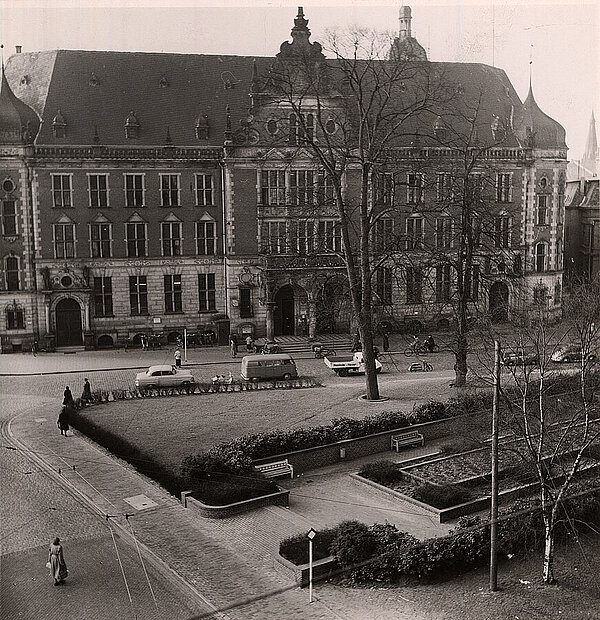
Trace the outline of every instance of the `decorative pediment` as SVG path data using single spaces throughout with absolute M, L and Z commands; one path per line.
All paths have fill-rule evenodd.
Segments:
M 100 213 L 94 218 L 93 222 L 96 223 L 111 223 L 111 222 L 104 214 Z
M 171 221 L 177 222 L 181 222 L 182 220 L 176 215 L 172 212 L 170 212 L 163 220 L 163 221 L 168 222 L 173 222 Z
M 73 220 L 66 215 L 64 213 L 57 221 L 56 223 L 63 224 L 73 224 L 74 222 L 74 220 Z
M 200 216 L 199 221 L 213 221 L 214 223 L 215 219 L 210 214 L 205 211 L 201 217 Z
M 146 221 L 136 212 L 134 212 L 126 221 L 129 223 L 146 223 Z

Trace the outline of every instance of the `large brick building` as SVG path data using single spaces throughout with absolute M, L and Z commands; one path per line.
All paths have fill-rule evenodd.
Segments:
M 2 288 L 0 296 L 4 318 L 0 323 L 3 351 L 30 345 L 35 338 L 51 346 L 108 346 L 154 332 L 173 338 L 183 330 L 212 331 L 222 343 L 229 333 L 300 334 L 349 329 L 350 313 L 345 299 L 346 273 L 339 255 L 341 238 L 330 186 L 309 148 L 299 148 L 298 131 L 287 110 L 270 98 L 268 77 L 274 62 L 291 62 L 301 50 L 311 50 L 322 67 L 333 64 L 309 38 L 308 24 L 300 9 L 292 33 L 292 43 L 284 42 L 276 59 L 227 56 L 71 51 L 17 53 L 6 62 L 0 93 L 0 173 L 2 208 Z M 473 285 L 481 288 L 472 300 L 503 319 L 533 303 L 543 303 L 551 314 L 560 313 L 562 270 L 562 228 L 566 150 L 564 129 L 540 110 L 531 92 L 522 104 L 504 71 L 481 64 L 431 63 L 410 32 L 410 9 L 404 7 L 402 31 L 385 62 L 419 61 L 452 82 L 465 102 L 482 95 L 482 133 L 496 134 L 499 119 L 508 120 L 502 145 L 487 152 L 485 167 L 493 172 L 494 242 L 498 250 L 511 249 L 510 261 L 481 259 Z M 444 247 L 444 222 L 430 222 L 419 213 L 438 198 L 440 180 L 451 168 L 435 166 L 450 154 L 426 136 L 439 137 L 448 119 L 436 114 L 416 118 L 406 143 L 395 143 L 393 177 L 403 179 L 394 193 L 394 213 L 379 223 L 383 234 L 393 234 L 405 250 L 418 250 L 429 236 Z M 384 266 L 377 274 L 378 319 L 442 320 L 453 277 L 443 267 L 427 264 L 419 273 L 403 267 L 404 278 L 392 278 Z M 344 176 L 344 193 L 357 192 L 357 178 L 351 168 Z M 300 217 L 294 209 L 302 202 L 312 204 L 310 217 Z M 334 111 L 324 129 L 334 135 L 338 128 Z M 334 110 L 339 91 L 329 99 Z

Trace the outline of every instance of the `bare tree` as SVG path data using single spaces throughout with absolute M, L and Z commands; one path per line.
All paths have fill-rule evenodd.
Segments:
M 516 338 L 510 347 L 518 357 L 514 358 L 515 364 L 508 367 L 510 381 L 502 390 L 508 416 L 505 421 L 508 429 L 514 434 L 516 441 L 511 444 L 511 451 L 521 459 L 537 483 L 545 534 L 544 554 L 542 576 L 546 583 L 553 582 L 554 544 L 555 528 L 561 517 L 561 507 L 578 475 L 582 474 L 588 466 L 585 458 L 590 446 L 600 439 L 600 411 L 597 398 L 598 376 L 594 369 L 600 337 L 600 286 L 598 282 L 580 284 L 574 288 L 567 304 L 572 326 L 568 332 L 549 326 L 543 307 L 536 311 L 530 311 L 524 317 Z M 571 358 L 579 358 L 577 371 L 572 376 L 576 378 L 576 389 L 563 394 L 556 394 L 556 365 L 551 362 L 552 355 L 558 353 L 565 346 L 570 346 Z
M 375 370 L 373 310 L 374 280 L 385 259 L 375 248 L 375 229 L 392 206 L 381 205 L 374 198 L 378 190 L 376 182 L 380 169 L 390 163 L 390 152 L 410 130 L 406 128 L 410 121 L 448 96 L 442 76 L 435 73 L 429 63 L 387 59 L 392 38 L 371 31 L 356 30 L 330 35 L 327 48 L 333 58 L 326 61 L 320 45 L 308 41 L 309 32 L 298 17 L 293 31 L 294 43 L 284 44 L 275 62 L 254 90 L 255 116 L 279 114 L 278 122 L 287 128 L 285 132 L 290 159 L 306 157 L 322 170 L 316 190 L 302 205 L 303 211 L 295 216 L 310 221 L 330 208 L 337 221 L 332 239 L 331 231 L 321 228 L 316 231 L 315 252 L 326 250 L 337 255 L 343 263 L 347 276 L 354 324 L 359 330 L 366 369 L 367 399 L 379 399 L 379 389 Z

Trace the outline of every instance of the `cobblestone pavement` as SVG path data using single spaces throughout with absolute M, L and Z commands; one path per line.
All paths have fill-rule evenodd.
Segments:
M 150 561 L 142 564 L 136 550 L 116 533 L 114 543 L 107 523 L 91 512 L 78 498 L 58 484 L 36 463 L 31 461 L 19 448 L 15 451 L 3 436 L 0 454 L 1 484 L 0 526 L 0 618 L 84 620 L 110 617 L 115 620 L 130 620 L 135 617 L 153 619 L 169 618 L 182 619 L 208 613 L 211 609 L 174 585 Z M 57 399 L 7 394 L 2 384 L 3 393 L 0 401 L 2 422 L 22 411 L 33 410 L 41 417 L 50 409 L 52 422 L 57 408 Z M 61 537 L 71 575 L 63 586 L 54 587 L 45 566 L 50 540 L 56 536 Z M 154 599 L 148 585 L 145 569 L 154 594 Z M 125 575 L 121 572 L 117 550 Z

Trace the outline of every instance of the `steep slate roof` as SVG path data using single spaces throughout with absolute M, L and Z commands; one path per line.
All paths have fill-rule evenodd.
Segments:
M 16 94 L 42 117 L 43 121 L 36 144 L 92 144 L 96 126 L 100 143 L 108 145 L 165 145 L 168 128 L 173 145 L 181 146 L 216 145 L 223 143 L 226 105 L 230 106 L 234 133 L 248 113 L 254 60 L 259 74 L 264 76 L 275 59 L 232 56 L 156 53 L 58 50 L 60 51 L 16 54 L 9 59 L 6 70 L 7 77 Z M 491 126 L 495 116 L 503 120 L 513 114 L 514 135 L 508 136 L 504 146 L 526 145 L 531 126 L 537 148 L 565 147 L 565 130 L 540 110 L 531 92 L 523 105 L 503 70 L 479 63 L 426 63 L 429 69 L 461 88 L 460 98 L 465 110 L 474 109 L 480 97 L 482 102 L 478 116 L 478 131 L 482 141 L 491 141 Z M 430 134 L 438 114 L 430 112 L 406 124 L 406 133 Z M 129 113 L 133 111 L 140 125 L 138 138 L 125 139 L 124 125 Z M 207 114 L 210 132 L 208 141 L 198 140 L 195 135 L 196 120 Z M 52 122 L 59 109 L 67 125 L 65 138 L 53 136 Z M 21 84 L 23 75 L 28 75 L 28 84 Z M 330 66 L 335 67 L 336 60 L 326 60 Z M 408 138 L 400 143 L 411 144 Z
M 33 109 L 24 103 L 15 96 L 10 87 L 4 69 L 3 65 L 1 69 L 0 98 L 0 144 L 21 144 L 25 142 L 31 142 L 37 133 L 39 128 L 40 122 L 38 116 Z

